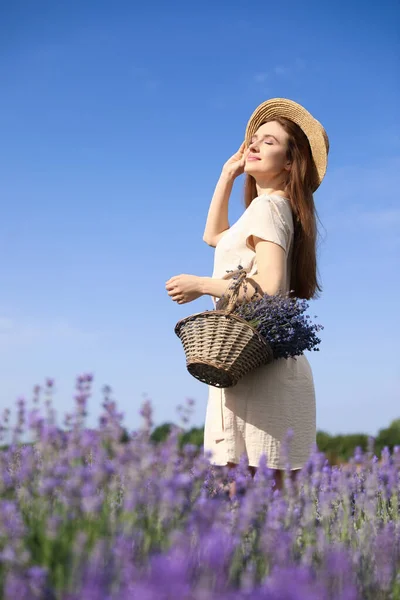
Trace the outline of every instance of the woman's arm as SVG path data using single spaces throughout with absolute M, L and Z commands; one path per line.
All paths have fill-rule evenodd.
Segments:
M 286 255 L 282 246 L 273 242 L 263 240 L 253 234 L 257 260 L 258 274 L 246 280 L 247 288 L 244 292 L 244 283 L 240 287 L 238 298 L 240 300 L 245 299 L 250 300 L 256 291 L 256 298 L 265 293 L 273 296 L 281 289 L 284 278 L 286 265 L 285 259 Z M 209 295 L 219 299 L 225 294 L 233 283 L 233 279 L 221 279 L 185 274 L 180 274 L 169 279 L 165 286 L 171 299 L 179 304 L 193 301 L 203 295 Z
M 224 165 L 213 195 L 209 209 L 205 228 L 203 236 L 203 240 L 209 245 L 215 247 L 221 235 L 230 228 L 228 217 L 228 205 L 234 182 L 237 176 L 241 175 L 244 171 L 245 160 L 248 153 L 245 149 L 245 143 L 243 142 L 239 149 Z
M 246 279 L 247 287 L 246 294 L 243 289 L 244 283 L 240 287 L 238 299 L 241 300 L 245 299 L 250 300 L 256 290 L 260 294 L 265 294 L 274 295 L 283 288 L 286 266 L 286 254 L 284 249 L 279 245 L 269 241 L 253 236 L 256 254 L 257 265 L 258 274 Z M 201 277 L 201 294 L 208 295 L 219 298 L 226 293 L 233 282 L 232 279 L 220 279 L 208 277 Z
M 209 245 L 215 247 L 218 241 L 216 238 L 222 233 L 229 229 L 228 212 L 228 205 L 234 182 L 234 178 L 226 174 L 222 173 L 216 186 L 208 212 L 207 220 L 203 236 L 203 241 Z

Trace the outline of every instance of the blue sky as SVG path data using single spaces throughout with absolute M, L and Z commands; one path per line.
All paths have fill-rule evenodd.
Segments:
M 65 412 L 72 410 L 76 374 L 89 371 L 95 376 L 87 423 L 95 427 L 101 410 L 101 387 L 109 383 L 129 430 L 140 424 L 139 410 L 144 394 L 153 401 L 156 423 L 177 419 L 176 406 L 190 396 L 197 402 L 192 424 L 203 425 L 208 389 L 186 372 L 183 350 L 173 328 L 181 317 L 213 307 L 209 296 L 179 306 L 166 295 L 165 281 L 180 273 L 211 276 L 214 250 L 201 241 L 209 205 L 222 165 L 240 145 L 248 118 L 258 104 L 271 97 L 287 97 L 304 105 L 326 127 L 331 145 L 327 175 L 315 197 L 320 222 L 319 269 L 324 290 L 321 298 L 311 302 L 311 311 L 324 326 L 320 353 L 308 353 L 316 384 L 318 428 L 334 433 L 362 431 L 373 434 L 400 415 L 399 326 L 398 312 L 400 235 L 399 174 L 400 168 L 399 85 L 399 11 L 392 2 L 281 3 L 251 2 L 93 2 L 7 2 L 0 7 L 0 188 L 2 217 L 0 221 L 0 349 L 1 409 L 14 406 L 17 397 L 31 398 L 31 389 L 49 376 L 57 380 L 54 401 L 60 424 Z M 233 224 L 242 212 L 242 178 L 236 182 L 230 205 L 230 220 Z

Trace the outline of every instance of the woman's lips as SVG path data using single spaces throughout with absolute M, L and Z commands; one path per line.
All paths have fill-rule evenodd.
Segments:
M 247 161 L 257 161 L 262 159 L 255 157 L 254 157 L 249 157 L 248 156 Z

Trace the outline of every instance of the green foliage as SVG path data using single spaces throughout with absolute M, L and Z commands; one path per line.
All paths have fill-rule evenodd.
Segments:
M 368 435 L 360 433 L 350 434 L 341 434 L 333 436 L 324 431 L 317 431 L 317 444 L 319 451 L 324 452 L 331 464 L 348 461 L 349 458 L 353 455 L 354 451 L 357 446 L 361 447 L 364 452 L 368 449 Z
M 364 453 L 368 448 L 368 435 L 360 433 L 352 434 L 331 436 L 330 434 L 324 431 L 317 431 L 317 445 L 320 451 L 324 452 L 331 464 L 347 461 L 354 453 L 355 447 L 360 446 Z M 392 452 L 395 445 L 400 445 L 400 419 L 396 419 L 386 428 L 379 431 L 374 441 L 374 453 L 379 457 L 384 447 L 388 447 Z
M 120 443 L 128 443 L 130 439 L 129 433 L 128 432 L 126 428 L 124 428 L 120 438 Z
M 172 425 L 171 423 L 165 423 L 155 428 L 150 437 L 151 440 L 156 443 L 160 443 L 165 441 L 168 437 L 171 431 Z
M 180 438 L 180 448 L 187 444 L 191 444 L 200 448 L 204 443 L 204 427 L 198 428 L 193 427 L 192 429 L 188 431 L 183 433 Z
M 203 445 L 204 441 L 204 428 L 198 428 L 194 427 L 189 430 L 181 432 L 178 437 L 179 444 L 179 448 L 182 449 L 184 445 L 191 444 L 199 448 Z M 156 444 L 164 442 L 168 437 L 171 432 L 172 427 L 173 427 L 171 423 L 164 423 L 154 429 L 150 437 L 151 440 Z
M 392 452 L 394 446 L 400 445 L 400 418 L 392 421 L 388 428 L 382 429 L 378 432 L 376 439 L 375 446 L 375 452 L 380 453 L 382 449 L 387 445 Z

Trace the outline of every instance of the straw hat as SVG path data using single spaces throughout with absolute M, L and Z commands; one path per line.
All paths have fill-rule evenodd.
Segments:
M 315 167 L 316 167 L 315 182 L 313 186 L 313 192 L 319 187 L 325 175 L 327 167 L 327 160 L 329 149 L 329 140 L 325 130 L 321 123 L 317 120 L 301 105 L 291 100 L 283 98 L 274 98 L 264 102 L 257 107 L 251 116 L 247 124 L 245 137 L 246 145 L 249 145 L 252 137 L 260 125 L 267 120 L 271 120 L 276 117 L 284 117 L 296 123 L 303 131 L 308 138 Z

